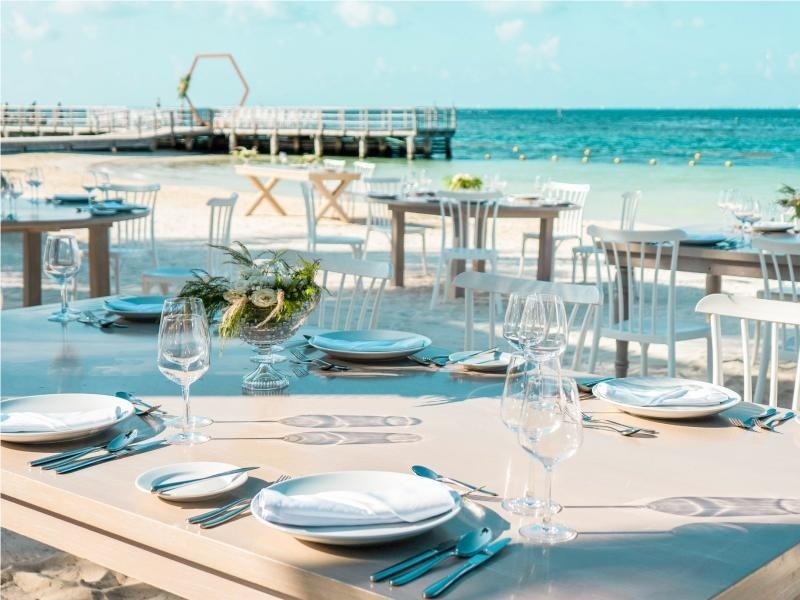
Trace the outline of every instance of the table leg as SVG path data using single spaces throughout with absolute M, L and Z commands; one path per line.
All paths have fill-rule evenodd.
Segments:
M 404 247 L 405 225 L 405 211 L 400 209 L 390 208 L 391 214 L 391 229 L 392 233 L 391 244 L 391 260 L 393 268 L 393 284 L 397 287 L 404 287 Z
M 554 217 L 543 217 L 540 221 L 539 244 L 537 270 L 537 280 L 544 281 L 552 281 L 552 271 L 554 256 L 554 242 L 553 238 L 554 228 Z
M 615 376 L 618 378 L 626 377 L 629 369 L 629 358 L 628 354 L 629 346 L 629 341 L 616 340 L 615 368 Z M 615 323 L 628 318 L 628 280 L 629 274 L 628 269 L 624 267 L 619 267 L 618 276 L 621 280 L 621 284 L 623 299 L 622 303 L 623 309 L 623 314 L 620 318 L 619 311 L 619 304 L 615 303 L 614 315 Z
M 110 225 L 96 225 L 88 228 L 89 232 L 89 279 L 90 297 L 95 297 L 108 296 L 110 292 L 109 235 Z
M 722 279 L 721 275 L 715 275 L 710 273 L 706 274 L 705 283 L 705 291 L 706 295 L 717 293 L 720 293 L 722 289 Z
M 341 180 L 334 189 L 329 189 L 324 185 L 324 181 L 320 180 L 312 179 L 312 182 L 320 196 L 328 200 L 328 202 L 319 212 L 317 216 L 317 220 L 324 216 L 331 209 L 335 212 L 337 217 L 345 223 L 350 223 L 350 218 L 338 203 L 338 197 L 342 194 L 349 182 L 348 180 Z
M 41 293 L 42 287 L 42 250 L 41 246 L 42 234 L 38 231 L 25 231 L 23 234 L 23 306 L 36 306 L 42 303 Z
M 250 216 L 264 199 L 272 206 L 272 208 L 282 216 L 286 216 L 286 212 L 271 193 L 271 190 L 275 187 L 279 180 L 277 177 L 270 178 L 266 185 L 262 184 L 258 177 L 250 175 L 247 176 L 253 184 L 260 192 L 256 199 L 247 210 L 245 215 Z

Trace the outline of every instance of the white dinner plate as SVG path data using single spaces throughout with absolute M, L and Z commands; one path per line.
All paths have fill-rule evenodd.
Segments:
M 121 296 L 123 297 L 109 299 L 105 301 L 105 307 L 107 311 L 121 316 L 129 320 L 150 321 L 157 320 L 160 318 L 163 307 L 165 296 Z
M 48 394 L 10 398 L 0 402 L 0 414 L 21 413 L 40 413 L 44 414 L 89 412 L 108 410 L 109 420 L 70 427 L 65 430 L 28 432 L 0 432 L 0 440 L 18 443 L 46 443 L 71 440 L 87 437 L 108 429 L 132 415 L 134 411 L 133 405 L 126 400 L 113 396 L 94 394 L 70 393 L 72 394 Z
M 542 196 L 538 194 L 510 194 L 509 197 L 513 200 L 534 202 L 542 199 Z
M 376 329 L 374 330 L 350 330 L 336 331 L 315 335 L 309 341 L 309 345 L 322 351 L 331 356 L 345 359 L 360 360 L 385 360 L 404 357 L 420 351 L 432 343 L 430 339 L 422 335 L 401 331 Z M 376 349 L 359 349 L 359 345 L 366 345 L 372 342 L 376 343 Z M 379 349 L 383 343 L 388 349 Z M 392 345 L 399 346 L 392 349 Z
M 664 377 L 626 377 L 628 378 L 614 379 L 599 383 L 592 388 L 593 395 L 614 405 L 624 412 L 639 416 L 663 419 L 692 419 L 710 416 L 728 409 L 739 403 L 741 399 L 739 394 L 724 387 L 701 381 Z M 716 404 L 705 406 L 673 405 L 651 406 L 640 406 L 614 397 L 615 388 L 629 392 L 633 391 L 640 386 L 650 391 L 660 389 L 667 393 L 680 387 L 692 386 L 696 389 L 706 388 L 709 394 L 722 394 L 728 398 Z
M 790 223 L 778 222 L 764 222 L 760 222 L 753 224 L 752 229 L 755 232 L 769 233 L 772 232 L 786 232 L 794 226 Z
M 465 369 L 480 372 L 505 372 L 510 362 L 511 353 L 497 351 L 491 354 L 482 354 L 469 358 L 457 363 Z M 450 362 L 457 362 L 465 356 L 472 354 L 472 352 L 457 352 L 450 355 L 448 358 Z
M 258 521 L 269 527 L 289 534 L 301 540 L 336 545 L 363 545 L 390 542 L 415 536 L 428 531 L 448 521 L 457 515 L 461 508 L 460 496 L 452 490 L 448 490 L 456 501 L 452 509 L 440 515 L 412 523 L 405 522 L 373 525 L 347 526 L 313 526 L 307 527 L 286 525 L 268 521 L 264 516 L 257 502 L 257 495 L 251 503 L 251 511 Z M 376 471 L 343 471 L 298 477 L 272 485 L 270 489 L 289 495 L 298 494 L 311 494 L 334 490 L 364 492 L 387 489 L 394 485 L 416 485 L 423 491 L 431 486 L 443 486 L 439 482 L 403 473 Z
M 150 490 L 153 485 L 198 478 L 237 469 L 236 465 L 218 462 L 185 462 L 171 464 L 151 469 L 139 475 L 135 482 L 136 487 L 141 491 L 150 494 Z M 248 480 L 247 472 L 218 477 L 158 493 L 159 497 L 167 500 L 179 502 L 192 502 L 214 497 L 231 491 L 241 486 Z

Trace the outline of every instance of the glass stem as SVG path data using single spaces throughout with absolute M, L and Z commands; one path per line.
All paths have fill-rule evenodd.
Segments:
M 67 290 L 70 279 L 65 279 L 61 286 L 61 314 L 66 315 L 68 311 L 68 302 L 67 300 L 68 294 Z
M 531 458 L 528 478 L 524 493 L 525 504 L 529 506 L 534 506 L 536 503 L 536 499 L 534 494 L 535 488 L 536 464 L 535 460 Z
M 549 527 L 552 515 L 551 504 L 552 506 L 552 498 L 551 494 L 552 486 L 552 467 L 544 465 L 545 471 L 545 494 L 546 504 L 543 517 L 542 524 L 545 529 Z
M 190 384 L 183 384 L 181 387 L 184 404 L 183 409 L 184 407 L 182 426 L 183 434 L 188 436 L 190 427 Z

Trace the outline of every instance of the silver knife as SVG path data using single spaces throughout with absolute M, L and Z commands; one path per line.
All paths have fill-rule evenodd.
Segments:
M 72 462 L 55 470 L 59 474 L 69 473 L 84 468 L 110 461 L 125 456 L 136 454 L 160 447 L 169 445 L 166 440 L 158 440 L 147 442 L 133 445 L 117 452 L 98 457 Z
M 433 598 L 437 596 L 460 578 L 478 567 L 490 559 L 501 551 L 511 542 L 511 538 L 501 538 L 491 544 L 480 553 L 470 558 L 465 565 L 444 578 L 436 582 L 424 590 L 423 595 L 424 598 Z
M 411 557 L 375 573 L 370 576 L 370 581 L 375 582 L 379 582 L 418 564 L 430 558 L 437 556 L 442 553 L 455 547 L 459 538 L 454 538 L 443 542 L 435 547 L 425 550 Z
M 464 361 L 484 354 L 491 353 L 498 351 L 499 347 L 495 347 L 486 350 L 470 352 L 470 353 L 455 360 L 451 361 L 452 364 L 457 364 Z
M 170 490 L 194 483 L 220 477 L 242 473 L 260 468 L 261 467 L 248 467 L 238 468 L 201 477 L 185 480 L 168 482 L 152 485 L 149 492 L 158 493 Z

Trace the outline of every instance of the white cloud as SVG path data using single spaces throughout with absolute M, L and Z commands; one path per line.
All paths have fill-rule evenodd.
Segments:
M 515 20 L 504 21 L 495 27 L 495 32 L 498 38 L 503 42 L 510 41 L 518 37 L 522 30 L 525 23 L 520 19 L 513 19 Z
M 515 1 L 498 0 L 490 0 L 479 3 L 480 7 L 485 11 L 494 14 L 513 12 L 520 12 L 537 14 L 542 12 L 547 6 L 548 2 L 541 0 Z
M 794 72 L 800 70 L 800 52 L 796 52 L 789 55 L 787 59 L 787 70 Z
M 41 39 L 46 36 L 50 29 L 49 23 L 45 21 L 34 24 L 28 21 L 26 17 L 19 12 L 15 12 L 12 18 L 13 28 L 19 38 L 28 41 L 36 41 Z
M 517 59 L 520 64 L 530 66 L 538 70 L 549 70 L 555 72 L 560 71 L 561 68 L 558 59 L 560 40 L 559 36 L 550 36 L 539 44 L 534 45 L 526 41 L 520 44 L 517 49 Z
M 348 27 L 357 28 L 374 25 L 387 26 L 393 26 L 396 22 L 396 15 L 392 9 L 382 4 L 359 0 L 344 0 L 337 3 L 334 11 Z
M 705 23 L 703 18 L 699 17 L 693 17 L 690 22 L 691 27 L 695 28 L 696 29 L 700 29 L 704 27 Z
M 281 18 L 285 16 L 282 5 L 275 1 L 271 0 L 243 1 L 231 0 L 225 0 L 223 4 L 224 6 L 224 15 L 227 21 L 243 24 L 248 24 L 252 23 L 253 19 L 264 18 Z

